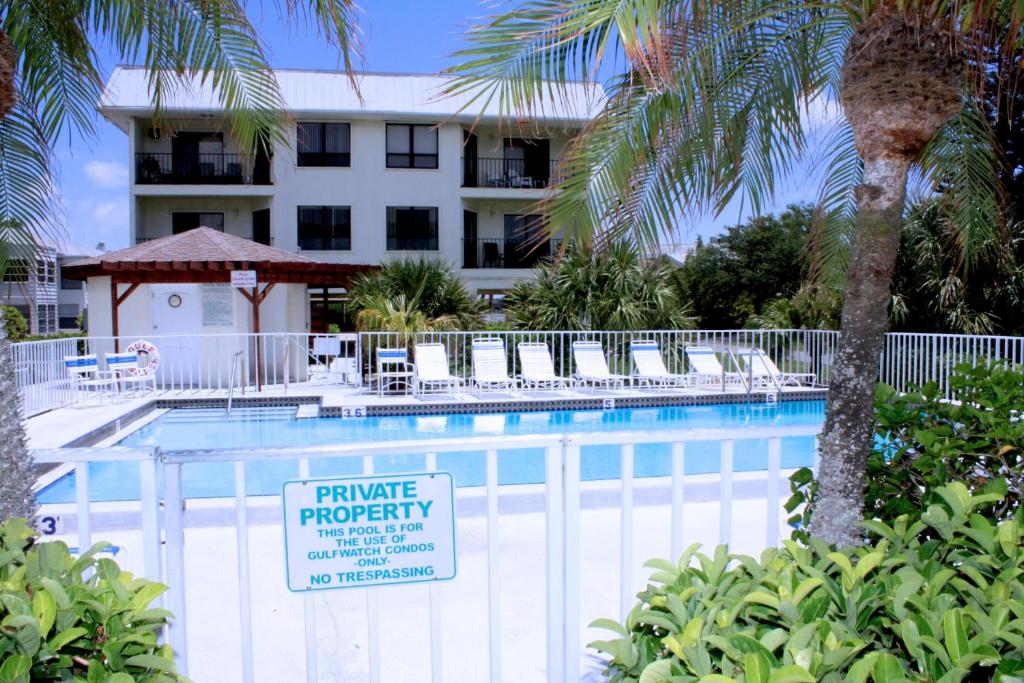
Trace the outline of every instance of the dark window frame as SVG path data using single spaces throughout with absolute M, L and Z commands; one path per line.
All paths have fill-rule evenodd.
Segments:
M 297 240 L 298 248 L 303 251 L 351 251 L 352 247 L 351 230 L 351 207 L 339 205 L 331 206 L 303 205 L 297 207 Z M 307 228 L 330 230 L 330 237 L 318 236 L 303 237 L 302 232 L 304 226 L 303 211 L 311 213 L 315 211 L 319 212 L 320 224 L 305 224 Z M 347 220 L 347 224 L 334 223 L 332 219 L 334 212 L 340 210 Z M 345 230 L 347 227 L 347 235 L 336 235 L 339 229 Z M 330 247 L 323 246 L 325 240 L 329 241 Z M 320 246 L 316 246 L 319 241 Z
M 324 167 L 351 168 L 351 124 L 347 122 L 315 121 L 298 121 L 296 125 L 296 161 L 298 167 Z M 343 126 L 345 130 L 345 138 L 348 151 L 344 152 L 304 152 L 299 148 L 303 138 L 300 129 L 307 126 L 318 126 L 319 146 L 321 150 L 326 149 L 328 137 L 327 132 L 329 126 Z
M 439 137 L 437 127 L 432 124 L 387 123 L 385 134 L 385 148 L 386 168 L 393 169 L 420 170 L 435 170 L 439 168 Z M 393 127 L 406 127 L 408 131 L 409 152 L 405 153 L 390 153 L 387 148 L 388 132 Z M 432 130 L 435 143 L 433 153 L 418 153 L 415 148 L 415 132 L 416 128 L 426 128 Z M 432 160 L 432 165 L 421 165 L 417 163 L 417 159 Z M 400 162 L 404 156 L 404 164 Z
M 387 206 L 386 211 L 387 222 L 386 237 L 387 242 L 386 247 L 387 251 L 439 251 L 439 232 L 438 207 L 416 206 Z M 400 231 L 398 222 L 399 212 L 404 212 L 420 211 L 427 211 L 427 226 L 428 234 L 424 236 L 417 236 L 399 235 Z M 403 232 L 415 226 L 408 226 L 401 231 Z
M 171 211 L 172 216 L 171 220 L 172 224 L 171 229 L 171 234 L 179 234 L 198 227 L 208 227 L 225 233 L 224 212 L 208 211 Z M 184 216 L 188 215 L 195 216 L 201 216 L 220 215 L 220 226 L 218 227 L 208 225 L 204 226 L 201 221 L 197 221 L 197 225 L 181 230 L 176 230 L 175 225 L 175 216 Z

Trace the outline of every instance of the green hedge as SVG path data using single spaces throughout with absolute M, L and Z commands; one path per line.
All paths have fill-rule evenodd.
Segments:
M 678 562 L 652 561 L 647 564 L 656 570 L 624 624 L 602 619 L 592 625 L 615 631 L 615 638 L 590 644 L 609 656 L 612 682 L 662 683 L 746 681 L 754 683 L 940 681 L 1024 681 L 1024 559 L 1019 521 L 1010 518 L 997 523 L 977 512 L 1000 501 L 1000 494 L 972 494 L 959 481 L 935 490 L 937 500 L 914 522 L 904 515 L 891 524 L 866 522 L 877 543 L 839 553 L 814 540 L 807 547 L 789 539 L 781 549 L 767 549 L 758 560 L 719 549 L 710 557 L 689 549 Z
M 31 681 L 72 681 L 84 683 L 169 683 L 187 680 L 177 675 L 170 647 L 158 643 L 158 632 L 167 625 L 170 612 L 149 606 L 167 587 L 123 572 L 111 559 L 95 559 L 108 544 L 97 544 L 75 559 L 64 542 L 38 542 L 25 520 L 13 519 L 0 525 L 0 683 L 27 683 Z

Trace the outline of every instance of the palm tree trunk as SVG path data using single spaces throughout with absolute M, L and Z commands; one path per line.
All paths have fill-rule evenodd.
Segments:
M 875 387 L 883 338 L 887 327 L 892 281 L 899 241 L 909 168 L 919 158 L 925 146 L 963 106 L 960 91 L 964 65 L 956 32 L 950 23 L 937 21 L 927 12 L 894 0 L 881 0 L 855 30 L 846 51 L 840 93 L 845 115 L 852 126 L 855 145 L 864 164 L 862 184 L 857 188 L 857 219 L 846 279 L 840 336 L 831 375 L 825 426 L 821 441 L 822 458 L 811 524 L 812 534 L 827 542 L 846 547 L 860 543 L 866 461 L 872 447 Z
M 818 480 L 819 485 L 812 522 L 812 534 L 828 542 L 844 546 L 859 544 L 862 515 L 865 467 L 872 445 L 874 399 L 883 339 L 887 329 L 890 292 L 897 255 L 910 160 L 889 158 L 865 161 L 863 184 L 858 188 L 856 229 L 846 279 L 841 330 L 831 375 L 825 426 L 821 441 L 822 457 Z
M 0 312 L 0 522 L 12 517 L 23 517 L 32 522 L 38 508 L 31 488 L 35 479 L 33 462 L 27 447 L 27 440 L 22 420 L 21 401 L 16 382 L 16 377 L 10 344 L 7 338 L 2 312 Z

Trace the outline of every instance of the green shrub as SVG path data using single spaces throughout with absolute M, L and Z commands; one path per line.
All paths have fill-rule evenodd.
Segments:
M 1024 554 L 1019 523 L 1015 518 L 997 523 L 977 513 L 998 500 L 999 494 L 972 495 L 962 483 L 935 489 L 939 501 L 913 522 L 904 515 L 892 524 L 865 522 L 879 540 L 873 545 L 837 552 L 815 540 L 808 547 L 788 539 L 782 548 L 765 550 L 760 559 L 728 554 L 721 546 L 711 558 L 689 549 L 677 564 L 656 560 L 647 564 L 657 570 L 624 624 L 602 619 L 593 625 L 614 630 L 620 637 L 590 644 L 611 657 L 611 681 L 647 683 L 701 681 L 716 683 L 740 681 L 761 683 L 935 681 L 1020 681 L 1024 675 Z
M 12 519 L 0 525 L 0 683 L 25 683 L 38 680 L 71 681 L 86 683 L 167 683 L 186 680 L 176 675 L 170 646 L 158 644 L 158 634 L 172 616 L 166 610 L 149 608 L 150 603 L 166 590 L 165 586 L 124 573 L 113 560 L 95 558 L 108 545 L 99 543 L 75 559 L 63 542 L 37 543 L 32 531 L 23 519 Z
M 962 481 L 971 491 L 1002 492 L 1005 498 L 981 511 L 987 516 L 1003 519 L 1020 505 L 1024 467 L 1024 372 L 996 365 L 959 366 L 951 375 L 950 386 L 959 403 L 946 402 L 936 383 L 925 385 L 921 390 L 902 395 L 884 384 L 878 388 L 875 408 L 876 438 L 866 466 L 865 518 L 888 521 L 907 514 L 913 522 L 937 497 L 934 489 L 951 481 Z M 813 513 L 816 491 L 810 470 L 804 469 L 791 476 L 793 495 L 787 503 L 789 512 L 800 511 L 789 520 L 798 527 L 796 537 L 800 537 Z
M 8 340 L 14 343 L 24 341 L 28 335 L 29 329 L 28 322 L 19 310 L 11 306 L 0 306 L 0 314 L 2 312 L 3 324 Z

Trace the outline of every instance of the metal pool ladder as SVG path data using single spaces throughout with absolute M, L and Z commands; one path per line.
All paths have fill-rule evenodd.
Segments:
M 244 353 L 241 351 L 236 351 L 233 355 L 231 371 L 229 377 L 229 383 L 227 405 L 227 415 L 230 416 L 232 408 L 233 394 L 236 372 L 238 368 L 240 359 Z

